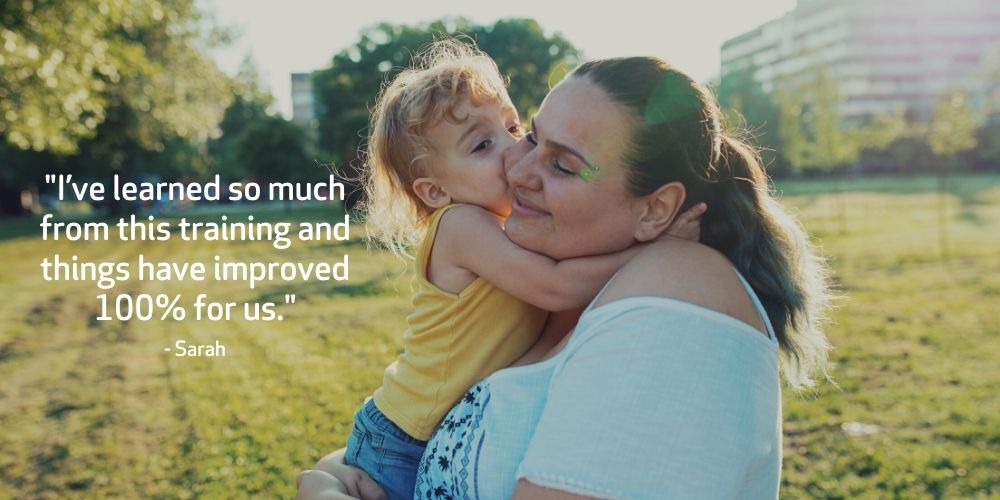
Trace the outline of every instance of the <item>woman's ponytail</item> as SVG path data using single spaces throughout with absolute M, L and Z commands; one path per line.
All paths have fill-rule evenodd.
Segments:
M 637 196 L 647 195 L 668 182 L 682 182 L 688 191 L 684 209 L 704 200 L 709 207 L 701 222 L 701 242 L 723 253 L 749 282 L 762 302 L 775 329 L 782 352 L 782 368 L 786 380 L 793 388 L 812 385 L 812 373 L 824 373 L 829 346 L 821 329 L 829 302 L 827 269 L 799 222 L 776 201 L 756 149 L 748 143 L 721 132 L 719 103 L 706 88 L 660 59 L 645 57 L 607 59 L 585 63 L 572 72 L 570 76 L 590 79 L 633 117 L 636 124 L 624 160 L 629 169 L 628 182 L 630 191 Z
M 810 375 L 817 371 L 825 373 L 829 345 L 821 329 L 830 300 L 825 262 L 816 251 L 802 226 L 773 196 L 758 154 L 752 146 L 736 138 L 721 133 L 715 188 L 706 190 L 706 198 L 709 208 L 702 223 L 701 242 L 724 253 L 755 290 L 770 318 L 782 350 L 784 378 L 794 387 L 812 386 L 814 382 Z

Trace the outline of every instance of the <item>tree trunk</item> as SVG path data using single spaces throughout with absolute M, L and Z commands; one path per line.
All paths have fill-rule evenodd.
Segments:
M 947 215 L 948 177 L 949 168 L 939 168 L 938 197 L 939 238 L 940 248 L 943 261 L 949 261 L 949 245 L 947 221 L 948 219 Z
M 847 210 L 844 190 L 842 184 L 844 175 L 846 175 L 844 171 L 837 169 L 834 174 L 834 190 L 837 206 L 837 216 L 840 234 L 843 235 L 847 233 Z

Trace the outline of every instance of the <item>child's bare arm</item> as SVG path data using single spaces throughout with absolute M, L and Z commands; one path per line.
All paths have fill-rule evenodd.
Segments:
M 503 231 L 500 219 L 486 210 L 472 206 L 459 206 L 445 214 L 437 233 L 436 247 L 440 245 L 441 252 L 435 255 L 447 259 L 449 263 L 466 269 L 516 297 L 545 310 L 558 311 L 579 307 L 588 303 L 615 272 L 642 249 L 638 245 L 617 253 L 577 258 L 560 261 L 525 249 L 511 242 Z

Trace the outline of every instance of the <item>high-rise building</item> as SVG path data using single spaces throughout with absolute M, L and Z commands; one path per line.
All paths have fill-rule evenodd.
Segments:
M 961 87 L 979 99 L 998 84 L 982 75 L 988 60 L 1000 65 L 1000 0 L 798 0 L 796 7 L 782 17 L 726 41 L 721 48 L 722 74 L 741 69 L 750 71 L 765 91 L 771 92 L 819 62 L 824 63 L 833 79 L 838 82 L 843 101 L 839 109 L 843 117 L 850 118 L 894 110 L 902 106 L 922 117 L 927 117 L 937 96 Z
M 293 73 L 291 76 L 291 87 L 293 112 L 291 121 L 306 128 L 311 128 L 316 115 L 315 112 L 315 98 L 312 87 L 312 73 Z

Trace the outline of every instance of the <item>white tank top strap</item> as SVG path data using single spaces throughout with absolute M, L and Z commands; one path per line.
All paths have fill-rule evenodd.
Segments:
M 755 292 L 749 283 L 738 270 L 734 266 L 733 270 L 743 285 L 747 293 L 753 302 L 755 308 L 765 327 L 768 338 L 777 344 L 777 338 L 771 322 L 766 310 Z M 591 310 L 593 306 L 603 294 L 612 281 L 617 277 L 617 271 L 605 284 L 599 292 L 586 308 L 583 312 L 584 314 Z
M 734 268 L 734 271 L 742 283 L 751 299 L 765 327 L 769 339 L 778 342 L 774 331 L 773 326 L 763 305 L 754 290 L 748 282 L 738 270 Z
M 609 278 L 605 284 L 594 298 L 583 311 L 583 315 L 584 314 L 591 310 L 594 305 L 603 294 L 613 280 L 616 278 L 620 271 L 616 271 L 614 275 L 610 278 Z

